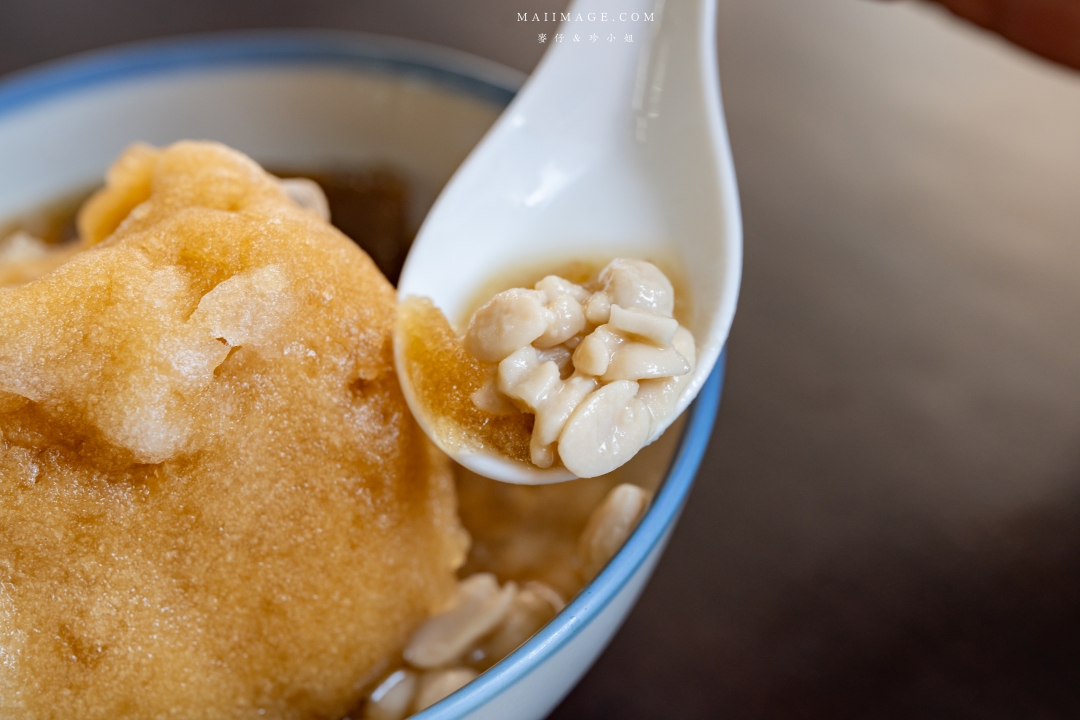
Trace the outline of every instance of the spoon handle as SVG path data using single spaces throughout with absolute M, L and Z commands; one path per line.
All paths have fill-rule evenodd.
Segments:
M 643 141 L 650 125 L 666 107 L 667 76 L 698 77 L 702 82 L 715 83 L 715 0 L 625 0 L 617 13 L 608 12 L 611 5 L 604 0 L 575 0 L 567 12 L 559 15 L 565 19 L 556 34 L 548 39 L 549 49 L 501 122 L 512 128 L 523 128 L 527 122 L 532 138 L 547 148 L 564 147 L 570 142 L 578 152 L 587 153 L 590 148 L 607 147 L 614 137 L 623 142 Z

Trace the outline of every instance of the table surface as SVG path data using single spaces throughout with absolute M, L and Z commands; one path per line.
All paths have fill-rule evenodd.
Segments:
M 719 421 L 686 513 L 651 584 L 608 651 L 554 714 L 555 718 L 960 717 L 1075 717 L 1080 711 L 1080 353 L 1080 201 L 1080 76 L 1025 55 L 924 5 L 856 0 L 720 0 L 719 42 L 722 82 L 745 215 L 745 272 Z M 293 26 L 349 28 L 423 39 L 476 53 L 528 71 L 543 51 L 534 34 L 555 26 L 518 24 L 506 0 L 242 1 L 0 0 L 0 72 L 115 42 L 204 30 Z

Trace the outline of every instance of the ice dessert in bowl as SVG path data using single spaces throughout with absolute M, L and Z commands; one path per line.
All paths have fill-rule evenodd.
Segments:
M 357 245 L 287 197 L 274 178 L 236 151 L 211 143 L 182 143 L 160 150 L 135 145 L 110 170 L 106 187 L 87 202 L 80 216 L 80 247 L 39 279 L 0 289 L 0 476 L 0 539 L 5 567 L 5 652 L 20 661 L 2 672 L 6 692 L 16 692 L 26 718 L 58 711 L 82 717 L 204 715 L 207 707 L 309 717 L 342 715 L 356 702 L 354 687 L 371 681 L 416 623 L 449 597 L 468 542 L 457 520 L 449 463 L 431 449 L 408 415 L 393 371 L 389 344 L 394 312 L 394 290 Z
M 711 412 L 692 420 L 686 445 L 672 432 L 621 472 L 556 488 L 510 488 L 452 468 L 426 443 L 381 370 L 388 362 L 393 290 L 361 252 L 249 159 L 217 145 L 168 143 L 158 130 L 164 102 L 179 117 L 188 106 L 208 107 L 225 82 L 244 88 L 250 118 L 264 117 L 265 104 L 280 103 L 278 114 L 303 113 L 305 94 L 322 85 L 322 114 L 343 96 L 341 85 L 374 100 L 397 91 L 398 101 L 370 111 L 389 120 L 370 131 L 423 197 L 453 170 L 452 156 L 424 151 L 433 173 L 418 173 L 410 153 L 431 128 L 394 114 L 401 97 L 440 108 L 454 134 L 444 136 L 460 158 L 499 110 L 497 104 L 424 85 L 408 74 L 386 77 L 384 95 L 368 91 L 385 69 L 348 70 L 357 45 L 320 39 L 311 46 L 341 54 L 331 67 L 217 68 L 152 78 L 169 86 L 168 97 L 148 98 L 137 73 L 126 101 L 127 81 L 12 109 L 0 91 L 0 153 L 23 178 L 2 188 L 1 216 L 99 177 L 107 161 L 69 149 L 62 171 L 17 164 L 27 129 L 69 123 L 55 138 L 104 137 L 121 125 L 124 142 L 143 137 L 159 144 L 123 155 L 103 192 L 84 209 L 78 246 L 40 245 L 20 236 L 3 247 L 8 274 L 4 315 L 3 379 L 4 486 L 2 503 L 12 520 L 0 545 L 1 717 L 49 716 L 58 707 L 89 717 L 143 716 L 166 706 L 179 716 L 232 717 L 480 716 L 510 702 L 519 716 L 540 716 L 561 697 L 614 630 L 659 552 L 699 458 Z M 273 167 L 320 167 L 327 151 L 303 145 L 308 137 L 333 137 L 324 130 L 243 123 L 230 118 L 168 130 L 183 136 L 233 139 Z M 334 157 L 359 158 L 352 129 L 335 141 Z M 107 123 L 78 104 L 111 93 Z M 395 147 L 395 138 L 412 121 L 416 134 Z M 661 486 L 670 457 L 685 458 Z
M 135 144 L 119 158 L 78 214 L 78 240 L 58 246 L 35 242 L 22 232 L 6 240 L 0 292 L 0 545 L 6 565 L 4 653 L 17 659 L 1 675 L 25 718 L 57 712 L 85 717 L 205 716 L 338 717 L 355 708 L 365 687 L 367 717 L 403 717 L 452 693 L 529 638 L 613 555 L 644 513 L 650 493 L 630 483 L 617 484 L 590 514 L 574 557 L 563 558 L 565 577 L 500 581 L 492 572 L 475 572 L 455 581 L 470 541 L 458 518 L 451 464 L 421 433 L 406 408 L 391 357 L 394 291 L 366 254 L 324 218 L 326 203 L 316 185 L 278 180 L 240 153 L 217 143 L 187 141 L 160 149 Z M 627 272 L 663 278 L 652 265 L 620 259 L 606 268 L 608 292 Z M 528 372 L 543 372 L 528 341 L 509 356 L 529 355 Z M 540 284 L 569 290 L 577 286 L 550 278 Z M 606 312 L 618 327 L 620 306 L 609 303 Z M 670 287 L 658 302 L 671 313 Z M 594 392 L 600 381 L 575 375 Z

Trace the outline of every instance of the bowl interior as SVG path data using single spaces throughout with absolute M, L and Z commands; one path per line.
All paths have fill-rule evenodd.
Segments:
M 510 100 L 521 79 L 518 74 L 476 59 L 418 44 L 349 36 L 268 34 L 156 44 L 98 53 L 12 78 L 0 87 L 0 218 L 9 216 L 71 191 L 98 184 L 103 172 L 125 147 L 138 140 L 160 145 L 184 138 L 223 141 L 270 167 L 357 167 L 385 164 L 404 174 L 413 189 L 412 219 L 418 223 L 440 189 Z
M 19 75 L 0 85 L 0 220 L 57 198 L 98 184 L 107 165 L 129 144 L 139 140 L 159 145 L 186 138 L 217 140 L 236 147 L 270 168 L 351 168 L 385 165 L 404 175 L 412 191 L 409 212 L 415 228 L 439 191 L 509 102 L 523 77 L 478 59 L 422 45 L 332 33 L 274 33 L 167 42 L 97 53 Z M 712 428 L 723 368 L 723 359 L 690 412 L 686 432 L 670 441 L 641 471 L 665 480 L 647 516 L 615 560 L 546 628 L 468 687 L 423 713 L 424 717 L 460 717 L 500 693 L 557 651 L 595 618 L 651 557 L 653 563 L 677 518 Z

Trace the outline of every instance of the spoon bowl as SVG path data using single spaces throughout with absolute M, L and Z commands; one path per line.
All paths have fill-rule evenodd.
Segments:
M 551 46 L 523 89 L 451 179 L 424 222 L 406 260 L 398 286 L 399 297 L 428 296 L 453 324 L 460 324 L 475 307 L 478 292 L 499 277 L 528 267 L 547 269 L 566 261 L 632 257 L 650 260 L 672 274 L 686 308 L 682 321 L 696 338 L 697 366 L 670 420 L 674 420 L 696 396 L 710 374 L 728 336 L 735 309 L 741 265 L 741 223 L 733 165 L 721 107 L 715 45 L 716 0 L 630 0 L 615 14 L 595 0 L 576 0 L 557 34 L 546 39 Z M 442 443 L 414 394 L 399 352 L 397 369 L 409 407 L 428 436 L 460 464 L 487 477 L 511 483 L 540 484 L 574 479 L 565 468 L 542 469 L 487 452 L 469 451 Z

